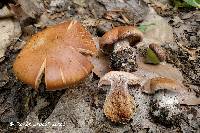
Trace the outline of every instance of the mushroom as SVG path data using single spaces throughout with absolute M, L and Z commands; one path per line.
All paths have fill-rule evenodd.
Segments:
M 127 121 L 131 119 L 135 112 L 136 108 L 135 104 L 134 99 L 129 93 L 128 89 L 128 85 L 131 85 L 140 84 L 141 78 L 136 76 L 133 74 L 127 72 L 119 71 L 111 71 L 103 76 L 100 80 L 98 85 L 99 87 L 103 85 L 111 85 L 111 88 L 109 92 L 107 93 L 106 98 L 104 105 L 104 112 L 106 116 L 114 122 L 119 122 L 119 123 Z
M 28 41 L 26 45 L 19 54 L 16 59 L 13 65 L 13 68 L 17 78 L 21 80 L 25 83 L 29 84 L 37 90 L 42 78 L 43 74 L 46 76 L 44 77 L 47 90 L 52 90 L 61 89 L 65 87 L 71 86 L 76 84 L 82 80 L 87 77 L 87 75 L 92 71 L 93 66 L 88 59 L 86 55 L 94 55 L 96 52 L 96 48 L 90 33 L 86 31 L 84 27 L 80 23 L 76 21 L 70 21 L 62 23 L 49 27 L 42 31 L 32 36 L 30 40 Z
M 142 91 L 149 94 L 155 94 L 157 91 L 162 90 L 166 90 L 175 93 L 179 104 L 192 105 L 196 105 L 200 104 L 200 98 L 195 96 L 196 95 L 181 83 L 173 79 L 171 79 L 164 77 L 156 77 L 151 79 L 145 83 Z
M 149 46 L 148 50 L 147 48 L 147 53 L 145 63 L 156 64 L 160 64 L 158 63 L 162 62 L 166 60 L 166 54 L 164 50 L 157 44 L 155 43 L 151 43 Z
M 161 123 L 163 125 L 168 127 L 171 126 L 175 125 L 179 123 L 183 116 L 183 112 L 181 109 L 181 105 L 199 105 L 200 103 L 200 98 L 195 96 L 195 94 L 191 92 L 188 91 L 190 90 L 181 83 L 175 80 L 164 77 L 157 77 L 151 79 L 147 82 L 144 85 L 144 87 L 142 91 L 149 94 L 153 94 L 150 104 L 150 114 L 155 122 Z
M 143 88 L 143 92 L 147 93 L 152 94 L 159 90 L 164 89 L 166 89 L 177 92 L 186 92 L 187 90 L 187 88 L 180 83 L 172 79 L 171 79 L 164 77 L 157 77 L 153 78 L 146 82 Z
M 132 26 L 118 26 L 120 27 L 116 27 L 109 31 L 108 31 L 101 37 L 99 42 L 100 46 L 104 53 L 108 54 L 109 53 L 113 53 L 109 56 L 111 56 L 111 67 L 115 70 L 125 71 L 130 72 L 135 71 L 137 67 L 136 62 L 136 51 L 132 46 L 139 42 L 143 39 L 143 34 L 139 30 Z

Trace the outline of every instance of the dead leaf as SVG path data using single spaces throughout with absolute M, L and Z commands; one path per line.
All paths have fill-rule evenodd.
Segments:
M 14 16 L 20 23 L 22 27 L 25 26 L 30 25 L 30 23 L 32 20 L 30 16 L 24 12 L 24 11 L 19 4 L 13 5 L 15 4 L 9 4 L 9 7 L 11 11 L 14 15 Z
M 5 18 L 10 17 L 14 15 L 8 8 L 9 7 L 5 6 L 4 7 L 0 9 L 0 18 Z
M 16 4 L 9 4 L 9 7 L 11 11 L 15 16 L 15 18 L 19 18 L 17 19 L 22 20 L 29 17 L 23 10 L 19 4 L 14 5 Z
M 85 7 L 86 7 L 86 5 L 85 0 L 73 0 L 73 4 L 74 3 L 80 6 Z
M 162 44 L 168 42 L 166 43 L 174 42 L 173 31 L 172 27 L 169 25 L 167 21 L 156 13 L 153 8 L 150 8 L 150 12 L 149 13 L 141 24 L 142 25 L 148 25 L 147 28 L 147 29 L 144 33 L 144 41 L 147 40 L 147 43 L 155 43 Z
M 110 64 L 109 62 L 109 58 L 104 55 L 104 54 L 100 52 L 98 55 L 98 56 L 93 57 L 92 56 L 91 61 L 94 66 L 93 70 L 92 71 L 99 77 L 101 77 L 110 71 L 111 71 L 111 69 L 109 65 Z
M 147 5 L 147 4 L 142 1 L 132 0 L 108 0 L 110 1 L 106 0 L 98 0 L 98 2 L 99 2 L 103 5 L 104 5 L 107 11 L 115 11 L 120 10 L 124 11 L 123 13 L 124 17 L 125 15 L 128 21 L 129 20 L 133 22 L 138 22 L 144 19 L 144 18 L 148 13 L 149 9 Z M 117 14 L 121 15 L 120 14 L 119 11 Z M 123 23 L 126 23 L 126 19 L 125 22 Z
M 111 71 L 109 59 L 109 57 L 105 56 L 101 51 L 99 47 L 99 45 L 98 38 L 95 38 L 93 39 L 96 45 L 96 47 L 98 51 L 98 55 L 96 56 L 91 57 L 90 60 L 92 63 L 94 67 L 92 71 L 99 77 L 101 78 L 102 77 L 107 73 L 110 71 Z
M 198 56 L 197 52 L 200 50 L 200 48 L 195 49 L 191 49 L 184 47 L 185 45 L 183 47 L 184 42 L 182 41 L 178 42 L 177 41 L 177 45 L 183 50 L 187 52 L 190 56 L 189 55 L 189 60 L 196 60 Z
M 19 23 L 15 21 L 14 22 L 11 18 L 7 18 L 5 19 L 1 19 L 0 22 L 0 59 L 3 58 L 6 50 L 9 45 L 11 44 L 19 38 L 21 34 L 21 28 Z M 0 60 L 2 61 L 4 59 Z
M 136 59 L 138 66 L 138 68 L 142 69 L 149 72 L 155 73 L 161 77 L 165 77 L 177 80 L 182 82 L 183 81 L 183 77 L 181 72 L 176 68 L 171 65 L 172 64 L 162 63 L 158 65 L 145 64 L 143 60 L 145 60 L 141 57 L 138 57 L 137 61 Z
M 20 0 L 16 1 L 21 5 L 21 7 L 26 14 L 33 18 L 37 18 L 36 17 L 41 15 L 44 11 L 44 9 L 43 2 L 40 0 Z

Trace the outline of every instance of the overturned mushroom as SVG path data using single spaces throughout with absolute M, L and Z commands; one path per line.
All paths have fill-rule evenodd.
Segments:
M 117 71 L 112 71 L 106 74 L 100 79 L 99 84 L 98 86 L 107 85 L 111 85 L 111 89 L 110 89 L 109 93 L 107 93 L 106 99 L 104 105 L 104 112 L 106 116 L 114 122 L 122 122 L 130 120 L 134 114 L 136 109 L 134 99 L 129 93 L 128 88 L 128 84 L 131 85 L 140 84 L 141 78 L 136 76 L 133 74 L 127 72 Z
M 194 93 L 188 91 L 190 90 L 182 84 L 175 80 L 163 77 L 155 77 L 157 78 L 152 78 L 151 80 L 144 84 L 143 92 L 151 94 L 153 94 L 153 96 L 150 103 L 150 114 L 155 122 L 156 122 L 168 127 L 175 125 L 179 125 L 179 123 L 183 117 L 183 114 L 181 110 L 181 105 L 196 105 L 200 104 L 200 98 L 196 97 Z
M 14 63 L 13 68 L 17 78 L 30 85 L 37 89 L 40 83 L 43 74 L 44 72 L 45 78 L 45 83 L 48 90 L 53 90 L 62 88 L 73 85 L 79 82 L 87 76 L 92 70 L 93 66 L 90 62 L 85 55 L 91 55 L 96 53 L 96 48 L 91 36 L 79 22 L 75 21 L 66 22 L 53 26 L 49 27 L 42 31 L 36 34 L 29 40 L 24 48 L 17 57 Z
M 111 56 L 111 67 L 115 70 L 125 71 L 130 72 L 135 71 L 137 67 L 136 60 L 136 50 L 132 47 L 130 46 L 133 46 L 139 42 L 143 39 L 143 34 L 139 30 L 132 26 L 119 26 L 121 27 L 116 27 L 109 31 L 104 34 L 100 40 L 100 48 L 106 53 L 113 53 L 109 56 Z

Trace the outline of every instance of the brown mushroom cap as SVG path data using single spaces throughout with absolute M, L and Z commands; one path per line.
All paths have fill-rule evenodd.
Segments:
M 116 27 L 111 30 L 107 32 L 101 37 L 99 42 L 100 46 L 101 50 L 102 49 L 106 46 L 108 46 L 112 47 L 113 44 L 120 40 L 122 40 L 126 38 L 129 40 L 131 46 L 132 46 L 137 43 L 141 41 L 143 38 L 143 33 L 134 27 L 132 26 L 118 26 L 120 27 Z
M 143 92 L 152 94 L 153 93 L 154 93 L 159 90 L 165 89 L 176 92 L 187 92 L 187 88 L 183 86 L 183 85 L 176 81 L 175 80 L 164 77 L 155 77 L 157 78 L 153 78 L 148 81 L 144 84 L 143 91 Z
M 189 91 L 189 89 L 182 84 L 172 79 L 171 79 L 164 77 L 155 77 L 157 78 L 152 78 L 152 79 L 145 83 L 142 91 L 146 93 L 152 94 L 159 90 L 168 90 L 172 92 L 175 92 L 178 100 L 180 104 L 191 105 L 199 105 L 200 103 L 200 98 L 196 96 L 193 92 Z
M 157 56 L 161 62 L 166 60 L 166 54 L 164 50 L 157 44 L 153 43 L 152 42 L 149 46 L 149 47 Z
M 46 28 L 46 29 L 32 36 L 33 37 L 29 40 L 24 48 L 17 57 L 14 63 L 13 68 L 17 78 L 30 85 L 37 89 L 40 83 L 43 73 L 45 74 L 45 81 L 47 90 L 59 89 L 68 86 L 73 85 L 85 78 L 92 70 L 93 66 L 87 58 L 83 54 L 89 54 L 91 55 L 96 53 L 96 48 L 91 36 L 85 29 L 81 24 L 76 21 L 69 21 L 71 22 L 66 22 L 50 27 Z

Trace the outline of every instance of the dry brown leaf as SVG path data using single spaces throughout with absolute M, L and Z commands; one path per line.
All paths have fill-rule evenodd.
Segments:
M 14 15 L 8 8 L 9 7 L 5 6 L 4 7 L 0 9 L 0 18 L 5 18 L 10 17 Z
M 44 6 L 42 5 L 42 1 L 40 0 L 17 0 L 17 1 L 19 5 L 20 3 L 21 7 L 26 14 L 33 18 L 37 18 L 36 17 L 41 15 L 44 11 Z
M 8 46 L 12 44 L 12 42 L 14 42 L 20 37 L 21 33 L 21 28 L 19 23 L 15 21 L 14 21 L 10 18 L 4 18 L 6 19 L 1 19 L 0 22 L 0 28 L 1 26 L 0 31 L 0 61 L 2 61 L 6 50 Z
M 94 67 L 92 71 L 93 72 L 99 77 L 101 78 L 102 77 L 107 73 L 110 71 L 111 71 L 109 59 L 109 57 L 105 56 L 101 51 L 99 47 L 99 39 L 97 38 L 93 38 L 94 41 L 97 49 L 97 55 L 92 57 L 89 57 L 91 62 L 92 62 L 92 63 Z
M 133 22 L 138 22 L 144 19 L 144 18 L 147 14 L 149 10 L 148 6 L 143 1 L 139 1 L 139 2 L 136 0 L 127 0 L 129 1 L 125 0 L 96 0 L 100 3 L 106 7 L 104 8 L 108 11 L 113 11 L 113 12 L 120 11 L 124 11 L 123 15 L 125 15 L 129 21 L 130 20 L 131 22 L 135 21 Z M 122 19 L 121 19 L 123 23 L 125 23 L 127 22 Z M 117 12 L 116 16 L 118 13 L 120 16 L 119 12 Z
M 140 69 L 142 69 L 149 72 L 155 73 L 159 76 L 161 77 L 165 77 L 177 80 L 177 81 L 181 81 L 181 82 L 183 81 L 183 77 L 181 72 L 176 68 L 174 67 L 170 64 L 162 63 L 164 64 L 157 65 L 145 64 L 143 60 L 145 60 L 141 57 L 138 57 L 137 62 L 139 70 Z
M 101 78 L 102 77 L 107 73 L 110 71 L 111 71 L 110 65 L 109 58 L 106 56 L 101 52 L 98 52 L 100 53 L 96 56 L 94 56 L 90 59 L 94 67 L 92 71 L 99 77 Z
M 18 20 L 22 22 L 23 21 L 27 19 L 28 18 L 30 17 L 23 11 L 23 10 L 19 4 L 13 5 L 15 4 L 9 4 L 9 7 L 11 11 L 14 15 L 14 17 L 18 19 Z

